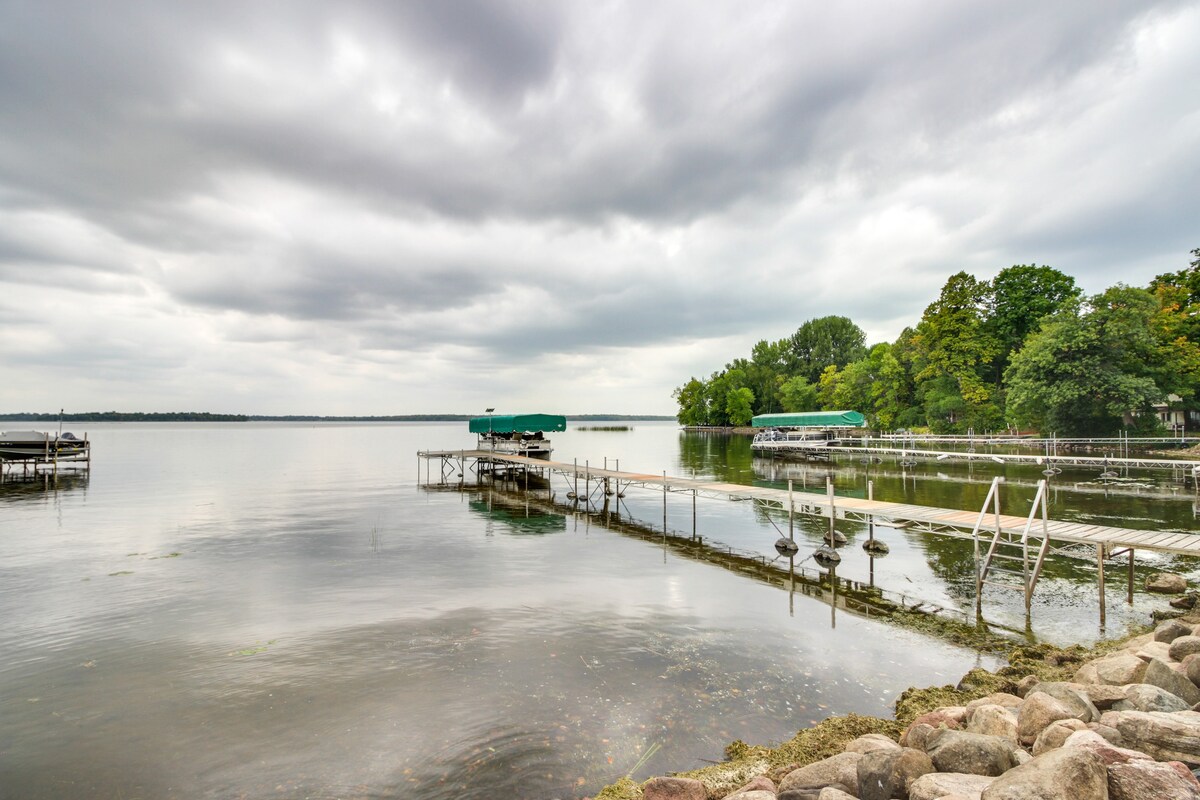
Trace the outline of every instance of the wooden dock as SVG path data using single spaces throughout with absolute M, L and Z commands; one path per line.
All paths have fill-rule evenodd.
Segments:
M 426 481 L 432 481 L 430 464 L 440 462 L 441 481 L 459 480 L 471 469 L 478 475 L 497 472 L 556 474 L 565 477 L 573 489 L 571 495 L 590 506 L 593 494 L 621 494 L 631 486 L 663 493 L 665 523 L 667 494 L 674 492 L 692 495 L 694 527 L 696 497 L 755 502 L 793 517 L 796 513 L 833 520 L 842 519 L 866 523 L 873 534 L 874 524 L 974 540 L 976 548 L 977 605 L 981 600 L 984 585 L 1023 589 L 1027 610 L 1045 558 L 1056 546 L 1086 547 L 1094 556 L 1098 569 L 1101 626 L 1105 616 L 1105 560 L 1128 555 L 1128 601 L 1133 602 L 1134 554 L 1136 550 L 1200 557 L 1200 534 L 1150 531 L 1047 519 L 1043 480 L 1033 507 L 1025 517 L 1000 513 L 997 485 L 1003 478 L 996 478 L 981 511 L 949 509 L 836 495 L 830 482 L 824 494 L 628 471 L 599 467 L 502 454 L 486 450 L 418 451 L 418 460 L 426 460 Z M 995 572 L 1020 577 L 1019 584 L 988 579 Z M 1001 560 L 1019 565 L 1017 569 L 999 567 Z

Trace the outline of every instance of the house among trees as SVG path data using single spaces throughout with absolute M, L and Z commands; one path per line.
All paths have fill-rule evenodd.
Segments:
M 1183 402 L 1183 398 L 1173 393 L 1168 395 L 1167 400 L 1152 405 L 1153 412 L 1163 428 L 1175 433 L 1184 433 L 1188 431 L 1200 431 L 1200 412 L 1193 408 L 1186 408 Z

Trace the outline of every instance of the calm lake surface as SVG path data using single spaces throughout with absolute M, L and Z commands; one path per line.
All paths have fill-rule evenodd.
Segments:
M 830 606 L 824 599 L 732 569 L 651 535 L 662 530 L 662 495 L 633 489 L 606 514 L 572 514 L 564 480 L 528 494 L 466 483 L 424 487 L 416 451 L 474 446 L 464 423 L 372 425 L 89 425 L 95 458 L 90 476 L 61 476 L 58 488 L 8 480 L 0 489 L 0 798 L 191 798 L 575 798 L 629 773 L 636 779 L 719 760 L 729 740 L 773 743 L 832 713 L 890 714 L 895 697 L 908 686 L 946 683 L 993 659 Z M 862 493 L 873 479 L 877 498 L 979 509 L 992 474 L 966 465 L 807 464 L 755 459 L 746 438 L 683 434 L 671 423 L 634 423 L 631 433 L 570 430 L 554 436 L 555 458 L 655 472 L 821 490 L 831 474 L 839 493 Z M 888 558 L 869 560 L 860 547 L 866 528 L 838 522 L 851 541 L 837 575 L 960 616 L 974 608 L 971 544 L 879 527 L 875 533 L 893 547 Z M 1099 485 L 1093 470 L 1055 476 L 1051 516 L 1159 529 L 1197 530 L 1195 492 L 1164 475 L 1133 476 L 1117 487 Z M 1099 637 L 1094 562 L 1052 564 L 1027 625 L 1019 597 L 986 597 L 985 622 L 1018 635 L 1087 643 Z M 787 522 L 750 504 L 700 499 L 695 527 L 712 552 L 759 553 L 774 560 L 773 543 Z M 1165 603 L 1141 595 L 1126 607 L 1121 567 L 1112 567 L 1107 635 L 1116 635 Z M 1026 513 L 1039 475 L 1008 467 L 1005 512 Z M 804 519 L 798 527 L 800 569 L 816 572 L 808 557 L 828 522 Z M 691 534 L 692 498 L 669 496 L 667 515 L 672 534 Z M 1139 559 L 1138 576 L 1166 566 L 1197 576 L 1192 562 Z

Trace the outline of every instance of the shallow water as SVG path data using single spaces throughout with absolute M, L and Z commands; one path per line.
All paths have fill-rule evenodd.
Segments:
M 886 714 L 906 686 L 951 682 L 988 658 L 851 613 L 635 534 L 662 525 L 662 496 L 631 490 L 615 510 L 638 523 L 627 530 L 565 509 L 565 482 L 526 495 L 479 486 L 422 487 L 416 450 L 473 446 L 464 425 L 142 425 L 88 426 L 95 459 L 90 476 L 62 476 L 57 488 L 17 481 L 0 486 L 0 798 L 331 797 L 580 797 L 627 773 L 636 778 L 703 765 L 735 738 L 770 744 L 831 713 Z M 636 423 L 631 433 L 568 430 L 555 436 L 556 458 L 653 471 L 779 483 L 779 463 L 755 461 L 739 440 L 681 435 L 671 424 Z M 924 602 L 967 608 L 960 568 L 970 569 L 969 544 L 880 529 L 894 553 L 871 563 L 857 547 L 848 547 L 839 574 Z M 700 501 L 696 529 L 707 543 L 772 557 L 779 520 L 746 503 Z M 668 527 L 691 531 L 691 497 L 668 497 Z M 849 464 L 832 466 L 839 492 L 854 490 L 868 474 Z M 1086 596 L 1089 576 L 1064 568 L 1049 578 Z M 974 484 L 920 479 L 933 493 L 978 492 Z M 891 484 L 875 467 L 876 498 L 907 490 L 907 475 Z M 1094 610 L 1081 598 L 1072 627 L 1094 631 Z M 1005 625 L 1012 611 L 999 600 L 987 611 Z M 819 542 L 820 524 L 807 523 L 800 534 Z M 1079 513 L 1107 513 L 1089 501 Z M 1165 499 L 1137 513 L 1158 514 Z M 1188 521 L 1171 510 L 1172 526 Z

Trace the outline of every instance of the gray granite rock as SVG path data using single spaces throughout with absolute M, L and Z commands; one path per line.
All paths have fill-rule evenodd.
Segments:
M 1086 663 L 1075 673 L 1074 682 L 1085 684 L 1096 684 L 1123 685 L 1141 682 L 1147 666 L 1145 662 L 1132 653 L 1122 652 Z
M 1125 699 L 1112 705 L 1110 710 L 1123 711 L 1127 710 L 1171 712 L 1188 710 L 1191 706 L 1176 695 L 1160 687 L 1149 684 L 1142 683 L 1125 686 Z
M 1163 642 L 1169 644 L 1177 638 L 1181 636 L 1191 635 L 1193 631 L 1192 627 L 1176 619 L 1171 619 L 1160 623 L 1155 629 L 1153 633 L 1155 642 Z
M 998 705 L 984 705 L 972 709 L 966 727 L 968 732 L 991 736 L 1000 736 L 1009 738 L 1015 741 L 1017 737 L 1017 717 L 1015 710 Z
M 915 780 L 910 788 L 909 800 L 941 800 L 948 797 L 958 796 L 970 798 L 979 798 L 981 792 L 993 782 L 995 778 L 971 774 L 943 773 L 931 773 Z
M 1036 757 L 1047 751 L 1059 748 L 1075 732 L 1088 729 L 1087 724 L 1076 718 L 1055 721 L 1049 725 L 1039 734 L 1032 747 L 1032 754 Z
M 1193 766 L 1200 766 L 1200 713 L 1193 711 L 1172 712 L 1108 711 L 1101 717 L 1101 724 L 1117 729 L 1129 748 L 1143 752 L 1160 761 L 1180 761 Z
M 1185 676 L 1174 670 L 1168 662 L 1155 658 L 1149 664 L 1144 678 L 1143 683 L 1161 688 L 1180 698 L 1190 706 L 1200 702 L 1200 689 Z
M 929 755 L 919 750 L 908 748 L 876 750 L 863 755 L 857 766 L 858 797 L 862 800 L 908 800 L 910 786 L 918 777 L 936 771 Z
M 1147 578 L 1145 585 L 1145 591 L 1172 594 L 1181 594 L 1187 591 L 1187 580 L 1182 576 L 1171 573 L 1155 573 Z
M 1170 798 L 1174 800 L 1200 800 L 1200 785 L 1187 767 L 1179 762 L 1159 762 L 1142 752 L 1114 746 L 1093 732 L 1086 731 L 1072 735 L 1063 746 L 1086 749 L 1097 754 L 1101 759 L 1107 771 L 1110 800 L 1151 800 L 1155 798 Z
M 997 777 L 1018 764 L 1015 752 L 1020 749 L 1013 740 L 1002 737 L 981 735 L 964 731 L 940 730 L 930 735 L 926 743 L 926 750 L 938 772 L 967 773 Z
M 858 794 L 857 779 L 857 764 L 864 755 L 854 752 L 845 752 L 799 768 L 789 773 L 780 781 L 778 786 L 780 795 L 792 790 L 822 788 L 826 786 L 833 786 L 854 795 Z
M 1050 695 L 1068 707 L 1076 718 L 1086 722 L 1099 721 L 1100 713 L 1083 690 L 1083 685 L 1064 682 L 1044 682 L 1038 685 L 1037 690 Z
M 1183 660 L 1188 655 L 1195 653 L 1200 653 L 1200 636 L 1192 635 L 1186 635 L 1178 638 L 1171 642 L 1168 649 L 1170 659 L 1178 662 Z
M 1041 692 L 1039 687 L 1029 694 L 1020 708 L 1018 715 L 1018 739 L 1023 744 L 1032 745 L 1040 733 L 1051 723 L 1061 719 L 1076 718 L 1076 713 L 1051 695 Z
M 855 752 L 864 754 L 883 749 L 897 750 L 902 747 L 889 737 L 881 734 L 867 734 L 857 738 L 849 743 L 843 748 L 844 752 Z
M 1047 752 L 995 779 L 981 794 L 981 800 L 1109 800 L 1106 769 L 1100 757 L 1094 753 L 1084 749 L 1064 747 Z

